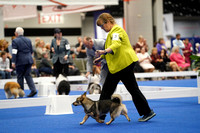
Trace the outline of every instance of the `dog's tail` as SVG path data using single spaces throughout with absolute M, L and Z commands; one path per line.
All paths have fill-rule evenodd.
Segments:
M 121 104 L 122 103 L 122 99 L 121 95 L 117 94 L 113 94 L 111 98 L 111 99 L 113 102 Z
M 19 90 L 19 95 L 20 97 L 24 97 L 25 93 L 24 92 L 20 87 Z

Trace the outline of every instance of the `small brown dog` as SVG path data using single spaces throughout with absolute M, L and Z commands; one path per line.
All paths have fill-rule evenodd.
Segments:
M 12 96 L 13 94 L 15 98 L 24 97 L 25 93 L 24 92 L 21 88 L 19 84 L 15 82 L 8 82 L 4 85 L 4 89 L 6 97 L 7 98 L 11 98 Z
M 123 105 L 122 102 L 121 96 L 116 94 L 112 96 L 111 100 L 104 100 L 94 101 L 87 97 L 86 96 L 86 91 L 84 94 L 77 98 L 75 102 L 73 102 L 74 107 L 75 106 L 82 105 L 84 109 L 85 113 L 85 117 L 84 117 L 82 122 L 80 122 L 81 125 L 85 123 L 87 119 L 91 116 L 94 119 L 99 123 L 104 123 L 104 120 L 100 120 L 99 117 L 103 115 L 106 115 L 109 111 L 111 117 L 110 121 L 106 123 L 108 125 L 112 123 L 115 119 L 117 117 L 120 115 L 124 115 L 129 122 L 130 120 L 130 119 L 127 114 L 127 109 L 124 103 Z

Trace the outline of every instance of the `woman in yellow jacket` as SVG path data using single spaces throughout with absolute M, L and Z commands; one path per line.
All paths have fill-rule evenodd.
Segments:
M 109 71 L 102 89 L 102 94 L 101 92 L 100 100 L 111 99 L 111 96 L 114 92 L 116 88 L 119 81 L 121 80 L 129 92 L 132 96 L 133 101 L 138 111 L 139 115 L 144 117 L 138 119 L 138 121 L 147 121 L 156 115 L 150 108 L 146 99 L 139 89 L 133 71 L 135 63 L 135 62 L 139 61 L 131 45 L 127 34 L 124 30 L 124 29 L 117 25 L 113 17 L 108 13 L 103 13 L 98 17 L 97 24 L 97 25 L 101 27 L 104 31 L 109 32 L 105 43 L 105 50 L 97 50 L 96 52 L 96 56 L 100 56 L 99 58 L 95 59 L 94 63 L 95 62 L 99 61 L 100 59 L 105 58 L 106 59 Z M 104 120 L 106 116 L 101 116 L 100 119 Z

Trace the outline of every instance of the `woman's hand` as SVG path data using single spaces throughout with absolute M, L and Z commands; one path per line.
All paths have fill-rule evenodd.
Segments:
M 51 49 L 54 54 L 55 52 L 55 51 L 53 47 Z
M 64 58 L 64 60 L 67 60 L 68 59 L 68 55 L 65 55 Z
M 97 57 L 98 57 L 106 52 L 104 51 L 106 50 L 96 50 L 95 55 Z

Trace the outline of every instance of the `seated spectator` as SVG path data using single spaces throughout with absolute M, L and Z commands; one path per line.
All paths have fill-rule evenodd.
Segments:
M 155 68 L 151 63 L 151 59 L 150 55 L 146 52 L 145 51 L 145 47 L 144 46 L 141 50 L 141 53 L 137 53 L 137 55 L 139 59 L 140 66 L 144 69 L 145 72 L 153 72 Z
M 5 51 L 5 49 L 3 48 L 5 48 L 3 44 L 4 40 L 5 39 L 1 39 L 0 42 L 0 52 Z
M 48 59 L 48 53 L 46 52 L 47 53 L 43 53 L 41 62 L 40 62 L 39 66 L 39 70 L 40 74 L 43 73 L 50 75 L 54 74 L 53 73 L 52 65 L 51 64 L 49 60 Z
M 196 55 L 199 56 L 200 56 L 200 44 L 198 43 L 195 44 Z
M 36 37 L 35 40 L 35 45 L 36 47 L 36 43 L 40 41 L 41 40 L 40 37 Z
M 161 55 L 161 59 L 163 59 L 163 60 L 166 64 L 166 66 L 169 66 L 172 70 L 173 71 L 181 71 L 181 70 L 177 64 L 176 62 L 170 60 L 169 56 L 168 55 L 166 50 L 164 49 L 162 49 L 161 52 L 160 57 Z
M 8 41 L 7 41 L 4 39 L 2 39 L 1 42 L 1 50 L 0 51 L 5 51 L 7 54 L 7 58 L 9 59 L 10 65 L 10 69 L 11 67 L 11 63 L 12 55 L 12 51 L 8 51 L 12 49 L 9 48 L 9 44 Z
M 51 44 L 50 43 L 46 43 L 45 47 L 46 49 L 47 54 L 48 52 L 48 59 L 52 58 L 52 55 L 53 53 L 50 49 Z
M 11 77 L 11 73 L 12 69 L 10 69 L 10 62 L 8 58 L 7 59 L 7 54 L 4 50 L 2 53 L 1 51 L 0 64 L 0 74 L 2 79 L 10 79 Z
M 167 46 L 166 48 L 165 42 L 163 38 L 159 38 L 159 40 L 157 44 L 156 45 L 157 50 L 159 55 L 160 55 L 162 49 L 165 49 L 167 52 Z
M 69 76 L 78 75 L 80 75 L 80 72 L 78 68 L 73 65 L 70 65 L 69 63 Z
M 39 44 L 40 40 L 39 36 L 38 38 L 37 36 L 35 39 L 35 44 L 33 46 L 33 56 L 37 61 L 38 59 L 36 51 L 37 45 Z
M 144 69 L 141 67 L 139 62 L 137 62 L 136 61 L 135 66 L 133 70 L 136 74 L 137 73 L 144 72 Z
M 138 41 L 134 47 L 134 51 L 135 49 L 136 53 L 140 53 L 142 48 L 144 47 L 145 48 L 145 52 L 149 51 L 148 50 L 148 45 L 146 44 L 146 40 L 142 37 L 144 36 L 139 36 Z
M 10 59 L 10 67 L 12 70 L 11 74 L 13 78 L 15 75 L 16 77 L 16 69 L 12 67 L 12 44 L 11 44 L 8 46 L 9 56 L 8 58 Z M 11 40 L 13 40 L 17 37 L 15 36 L 13 36 L 12 35 Z
M 158 53 L 157 48 L 152 48 L 151 59 L 152 59 L 151 63 L 155 66 L 154 67 L 162 72 L 166 71 L 166 64 L 163 60 Z
M 8 50 L 11 56 L 12 56 L 12 45 L 11 43 L 8 47 Z M 13 36 L 12 35 L 11 40 L 13 40 L 17 37 L 15 36 Z
M 39 41 L 36 43 L 36 51 L 37 57 L 38 59 L 42 59 L 42 54 L 46 52 L 46 48 L 45 47 L 44 48 L 45 44 L 43 40 Z
M 182 71 L 187 70 L 190 66 L 190 64 L 185 62 L 185 60 L 181 54 L 179 52 L 179 47 L 178 46 L 174 46 L 172 49 L 172 52 L 170 56 L 170 60 L 176 62 L 178 66 L 179 66 Z
M 77 52 L 74 52 L 78 55 L 75 57 L 80 58 L 86 58 L 87 57 L 86 54 L 86 50 L 84 44 L 83 46 L 82 38 L 80 37 L 78 37 L 78 42 L 75 46 L 76 49 L 74 50 Z
M 33 63 L 31 67 L 31 73 L 33 76 L 34 77 L 39 77 L 39 70 L 37 68 L 36 61 L 34 57 L 33 59 Z
M 185 39 L 184 43 L 185 47 L 183 50 L 182 48 L 185 59 L 186 63 L 192 64 L 191 63 L 190 57 L 192 54 L 192 50 L 193 52 L 192 47 L 192 45 L 189 41 L 189 39 Z
M 71 76 L 76 75 L 80 75 L 80 73 L 79 69 L 75 66 L 73 62 L 73 58 L 71 54 L 69 57 L 69 68 L 68 75 Z

